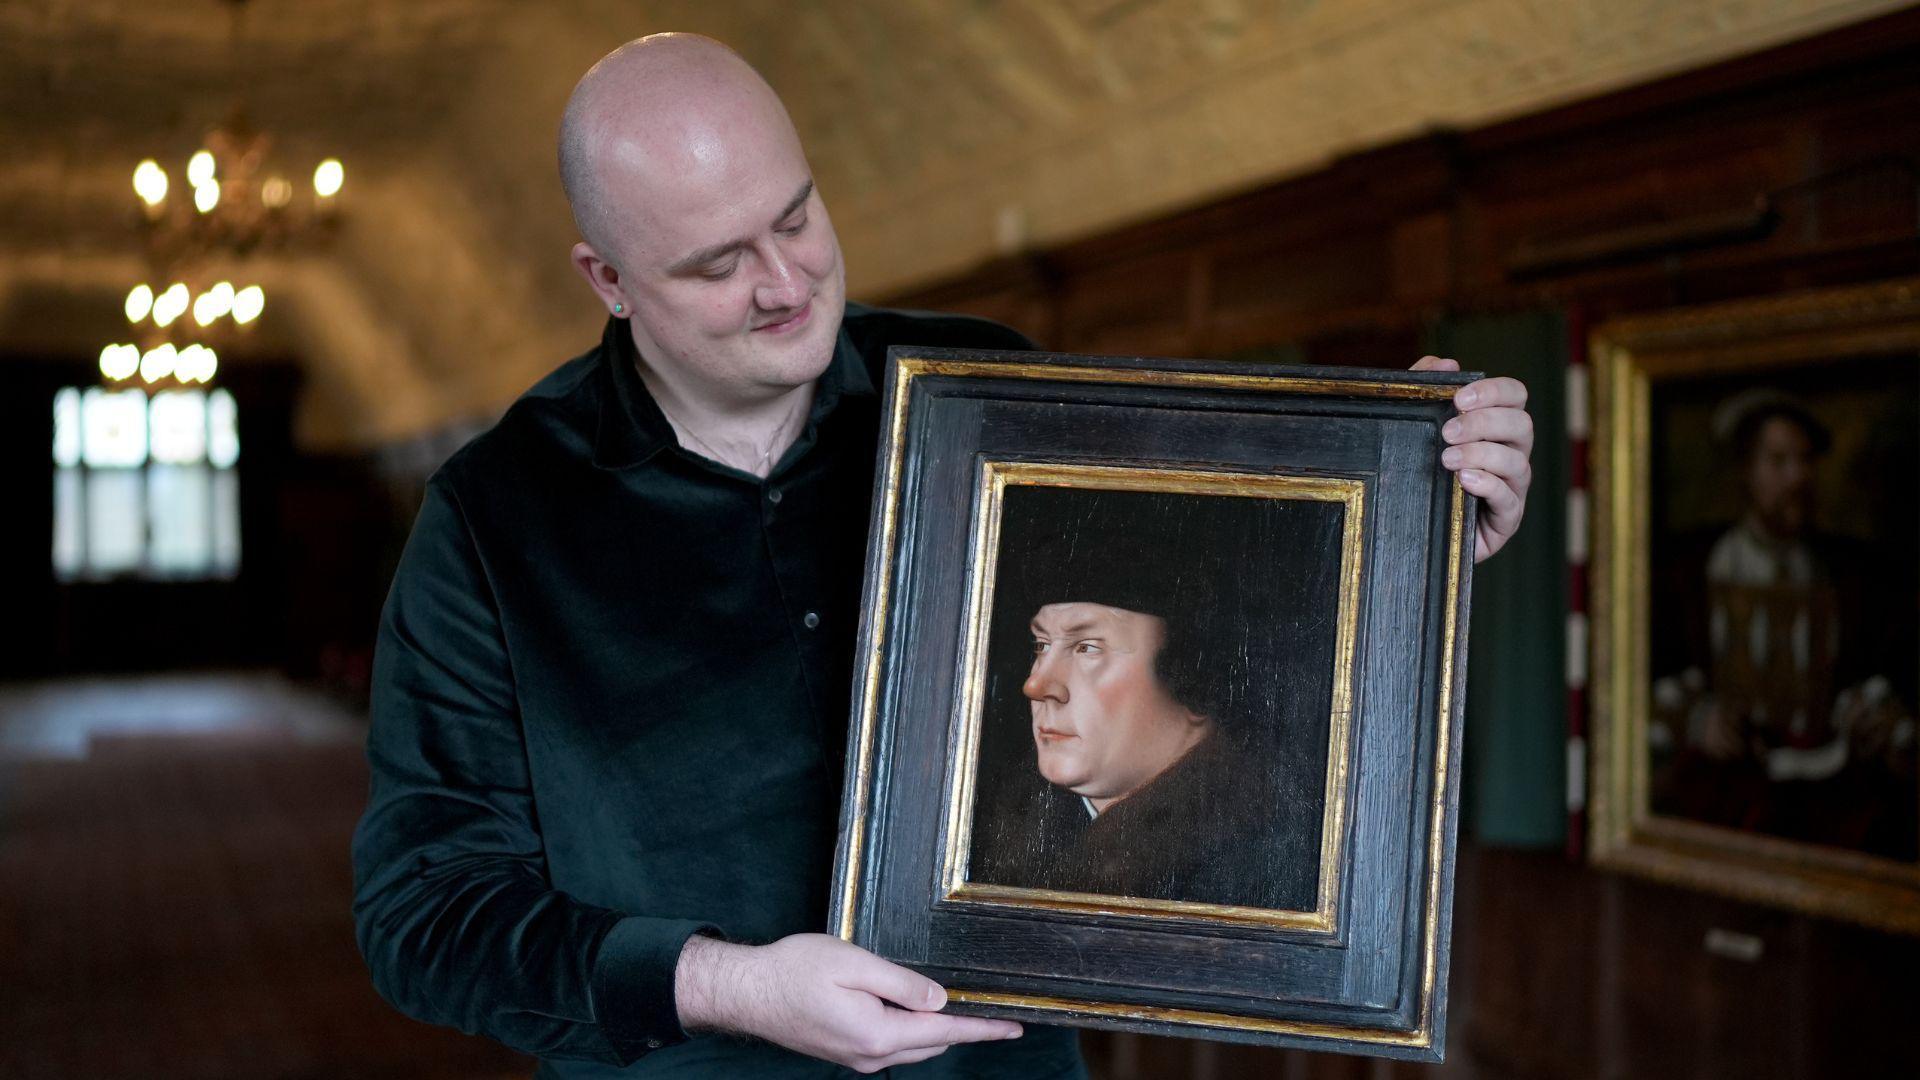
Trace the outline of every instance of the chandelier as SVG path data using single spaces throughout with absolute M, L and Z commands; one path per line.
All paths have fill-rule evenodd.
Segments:
M 189 158 L 182 173 L 188 190 L 177 194 L 168 171 L 152 158 L 140 161 L 131 180 L 143 209 L 142 224 L 149 260 L 160 267 L 194 261 L 216 254 L 244 255 L 259 249 L 283 247 L 292 241 L 322 235 L 334 226 L 339 193 L 344 185 L 345 169 L 339 158 L 327 157 L 313 167 L 310 186 L 296 200 L 296 188 L 285 172 L 269 165 L 271 137 L 253 128 L 238 108 L 224 124 L 208 133 L 203 146 Z
M 133 340 L 112 342 L 101 350 L 98 367 L 107 385 L 152 390 L 209 383 L 219 368 L 215 346 L 250 330 L 264 309 L 265 293 L 258 284 L 237 287 L 229 280 L 208 281 L 222 264 L 237 262 L 254 253 L 324 239 L 337 227 L 339 197 L 345 181 L 345 167 L 336 156 L 313 163 L 309 181 L 296 185 L 286 168 L 272 158 L 272 137 L 250 125 L 243 106 L 236 106 L 225 122 L 211 130 L 180 171 L 183 186 L 154 157 L 141 160 L 132 172 L 132 185 L 140 207 L 138 222 L 148 261 L 164 288 L 142 282 L 130 290 L 123 306 Z M 240 85 L 242 20 L 247 0 L 227 0 L 232 10 L 233 81 Z

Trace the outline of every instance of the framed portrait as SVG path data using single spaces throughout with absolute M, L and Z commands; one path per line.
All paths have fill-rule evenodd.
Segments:
M 1598 864 L 1888 929 L 1920 933 L 1920 789 L 1916 788 L 1915 692 L 1920 668 L 1920 479 L 1920 279 L 1695 309 L 1604 324 L 1594 332 L 1594 723 L 1591 851 Z
M 1026 1020 L 1438 1060 L 1443 1038 L 1474 504 L 1438 459 L 1453 392 L 1474 376 L 1028 353 L 894 349 L 890 361 L 833 908 L 836 934 L 943 982 L 953 1010 Z

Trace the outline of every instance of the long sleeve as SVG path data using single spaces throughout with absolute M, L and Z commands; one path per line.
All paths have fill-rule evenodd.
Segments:
M 482 1034 L 539 1057 L 591 1059 L 624 1065 L 650 1050 L 684 1040 L 673 1000 L 673 970 L 688 935 L 711 928 L 700 922 L 632 915 L 577 901 L 549 883 L 511 661 L 492 588 L 455 493 L 443 473 L 430 486 L 383 612 L 375 660 L 368 754 L 372 777 L 370 802 L 354 836 L 355 916 L 359 946 L 382 996 L 414 1018 Z

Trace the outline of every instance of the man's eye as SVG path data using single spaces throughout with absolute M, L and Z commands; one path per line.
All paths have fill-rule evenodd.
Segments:
M 1075 644 L 1075 652 L 1084 655 L 1098 655 L 1103 651 L 1101 647 L 1098 643 L 1090 641 L 1083 641 Z
M 737 261 L 731 261 L 723 265 L 705 268 L 699 273 L 703 279 L 713 281 L 723 280 L 731 276 L 737 265 Z
M 805 228 L 808 223 L 808 219 L 803 217 L 797 221 L 782 227 L 776 230 L 783 235 L 790 236 L 796 236 Z
M 1039 639 L 1035 639 L 1032 643 L 1032 651 L 1035 656 L 1043 653 L 1048 643 Z

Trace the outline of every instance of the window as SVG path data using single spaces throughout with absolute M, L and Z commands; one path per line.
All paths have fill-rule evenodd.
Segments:
M 235 403 L 225 389 L 169 389 L 149 395 L 140 389 L 68 388 L 58 391 L 53 402 L 54 521 L 52 543 L 53 570 L 60 581 L 99 580 L 130 577 L 163 580 L 230 579 L 238 573 L 240 557 L 238 481 L 234 467 L 239 453 Z

